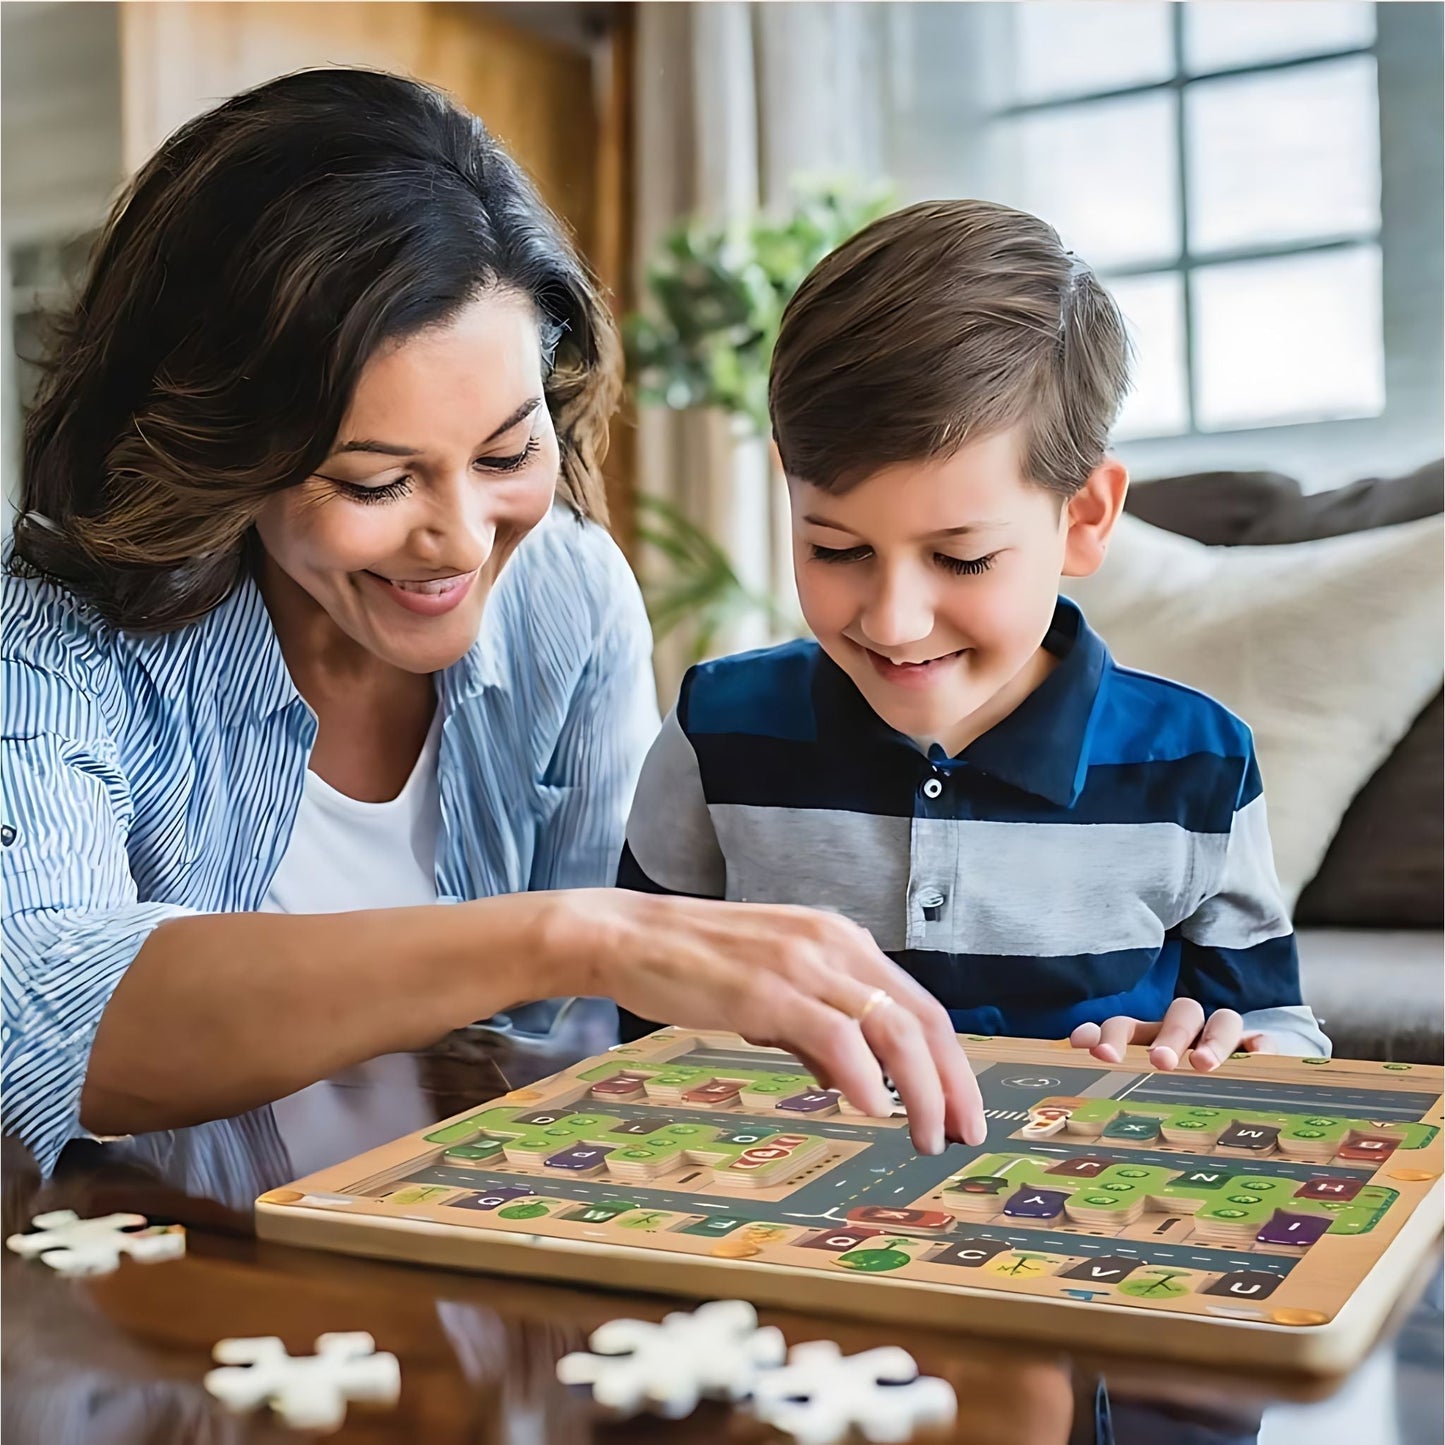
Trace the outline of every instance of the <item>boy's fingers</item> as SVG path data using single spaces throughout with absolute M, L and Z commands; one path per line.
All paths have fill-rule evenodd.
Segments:
M 1150 1060 L 1155 1068 L 1168 1071 L 1176 1068 L 1184 1054 L 1198 1038 L 1205 1021 L 1205 1014 L 1201 1005 L 1193 998 L 1181 997 L 1173 1001 L 1166 1012 L 1150 1049 Z
M 1123 1059 L 1125 1048 L 1138 1037 L 1141 1031 L 1150 1030 L 1150 1026 L 1128 1016 L 1116 1016 L 1106 1020 L 1100 1027 L 1100 1040 L 1091 1050 L 1094 1057 L 1106 1062 L 1118 1062 Z
M 1070 1036 L 1070 1042 L 1073 1047 L 1093 1050 L 1100 1040 L 1100 1026 L 1096 1023 L 1088 1022 L 1078 1025 Z
M 1240 1013 L 1229 1009 L 1219 1009 L 1210 1016 L 1191 1055 L 1191 1064 L 1197 1071 L 1206 1072 L 1213 1070 L 1236 1050 L 1243 1033 L 1243 1022 Z

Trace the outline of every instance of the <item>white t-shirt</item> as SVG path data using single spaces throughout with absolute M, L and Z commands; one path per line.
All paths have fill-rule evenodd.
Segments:
M 435 872 L 440 813 L 437 767 L 441 727 L 438 707 L 415 767 L 396 799 L 380 803 L 359 801 L 342 794 L 308 769 L 290 842 L 262 903 L 262 911 L 293 913 L 334 912 L 436 903 Z M 373 1059 L 275 1102 L 271 1112 L 296 1174 L 303 1176 L 375 1145 L 379 1139 L 416 1131 L 436 1121 L 419 1086 L 415 1061 L 406 1054 Z M 359 1117 L 356 1111 L 358 1099 L 367 1101 Z M 365 1094 L 350 1086 L 371 1085 Z
M 342 794 L 308 769 L 291 839 L 263 900 L 262 911 L 289 913 L 324 913 L 436 903 L 435 873 L 440 811 L 437 765 L 441 725 L 438 707 L 414 769 L 397 797 L 387 802 L 363 802 Z

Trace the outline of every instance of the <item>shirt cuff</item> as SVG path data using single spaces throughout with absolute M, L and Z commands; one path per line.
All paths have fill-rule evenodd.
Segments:
M 116 987 L 151 933 L 162 923 L 198 912 L 178 905 L 150 903 L 129 906 L 111 912 L 55 917 L 43 945 L 24 958 L 24 919 L 12 919 L 8 942 L 14 951 L 6 963 L 16 969 L 15 995 L 7 993 L 3 1048 L 4 1119 L 6 1131 L 17 1135 L 31 1151 L 43 1175 L 48 1177 L 66 1144 L 75 1137 L 92 1137 L 80 1124 L 80 1101 L 96 1030 Z
M 1245 1012 L 1242 1017 L 1245 1034 L 1261 1033 L 1267 1036 L 1270 1052 L 1288 1056 L 1323 1058 L 1332 1058 L 1332 1045 L 1308 1005 L 1274 1007 Z

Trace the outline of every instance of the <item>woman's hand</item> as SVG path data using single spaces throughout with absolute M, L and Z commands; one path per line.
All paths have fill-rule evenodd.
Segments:
M 843 917 L 799 907 L 721 902 L 611 890 L 583 890 L 559 895 L 547 946 L 593 960 L 591 993 L 606 995 L 643 1017 L 668 1021 L 681 1027 L 733 1031 L 755 1044 L 779 1047 L 799 1055 L 822 1086 L 836 1088 L 865 1113 L 886 1118 L 893 1107 L 881 1077 L 886 1072 L 904 1102 L 914 1145 L 923 1154 L 939 1154 L 950 1139 L 979 1145 L 987 1134 L 979 1088 L 945 1010 L 919 985 L 884 956 L 866 931 Z
M 1069 1037 L 1073 1046 L 1088 1049 L 1092 1056 L 1104 1062 L 1120 1063 L 1129 1044 L 1150 1044 L 1149 1059 L 1156 1070 L 1173 1071 L 1188 1052 L 1191 1066 L 1198 1072 L 1211 1072 L 1236 1051 L 1269 1052 L 1265 1033 L 1245 1031 L 1240 1013 L 1229 1009 L 1217 1010 L 1207 1018 L 1202 1007 L 1195 999 L 1180 997 L 1171 1004 L 1162 1021 L 1143 1021 L 1127 1016 L 1115 1016 L 1100 1024 L 1080 1024 Z

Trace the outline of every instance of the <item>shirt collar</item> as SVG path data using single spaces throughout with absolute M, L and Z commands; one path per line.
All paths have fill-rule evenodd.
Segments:
M 1060 596 L 1043 646 L 1059 660 L 1045 680 L 1011 713 L 950 760 L 936 744 L 928 756 L 939 766 L 970 766 L 1063 808 L 1074 805 L 1083 786 L 1088 764 L 1088 752 L 1103 676 L 1111 661 L 1106 647 L 1073 602 Z M 814 703 L 819 737 L 850 744 L 891 741 L 917 750 L 915 744 L 879 719 L 847 675 L 820 650 L 814 685 Z
M 503 682 L 499 641 L 491 636 L 500 611 L 495 605 L 495 597 L 490 597 L 484 610 L 478 639 L 463 657 L 441 673 L 437 679 L 438 703 L 444 719 L 458 707 L 487 689 L 500 686 Z
M 229 727 L 263 719 L 301 699 L 287 668 L 268 613 L 256 582 L 247 570 L 231 593 L 201 621 L 213 646 L 214 672 L 222 692 L 220 704 L 224 721 Z
M 1048 676 L 1016 709 L 963 750 L 958 760 L 1064 808 L 1074 805 L 1082 789 L 1088 768 L 1088 753 L 1103 677 L 1111 662 L 1104 642 L 1088 625 L 1076 603 L 1060 597 L 1043 646 L 1059 660 Z

